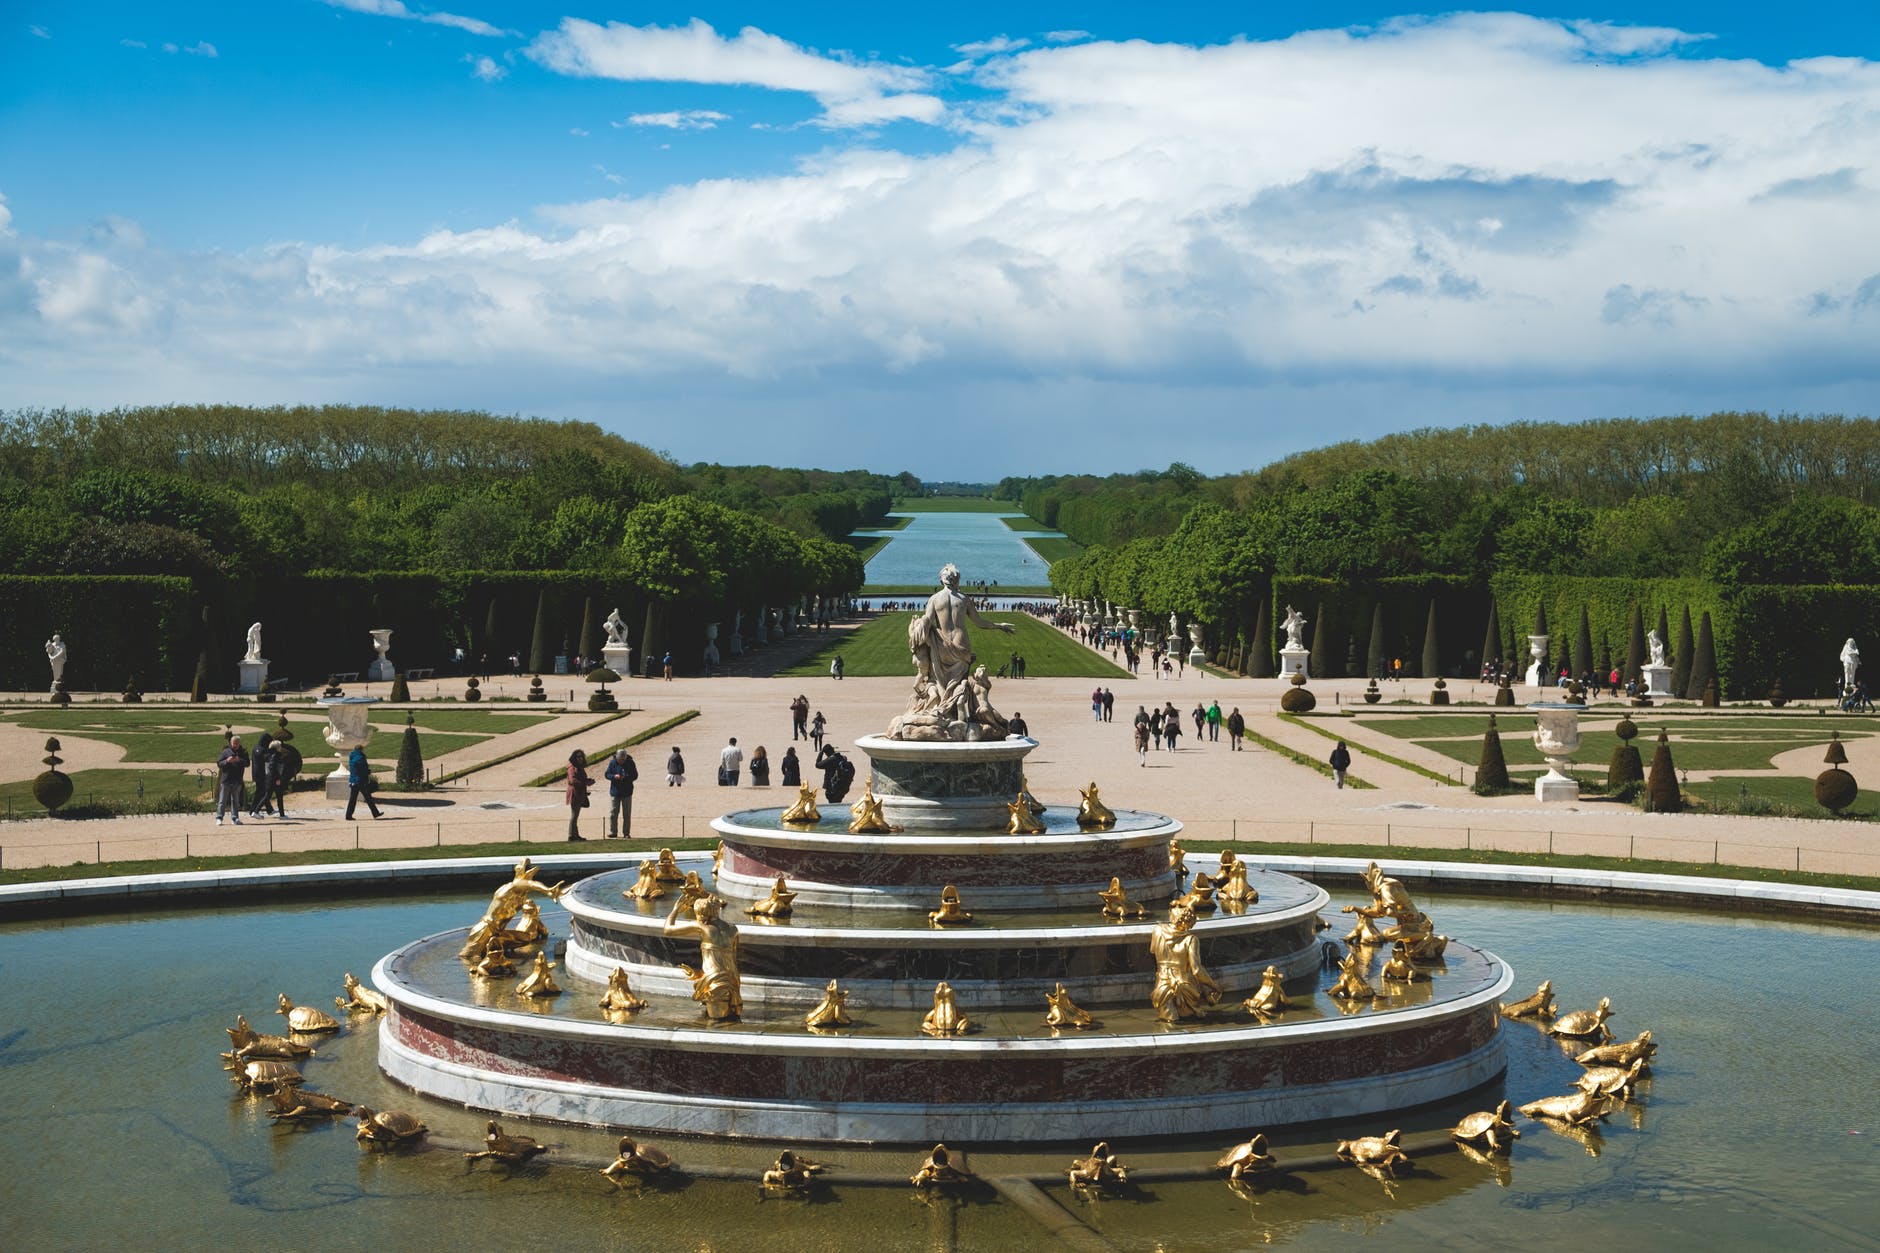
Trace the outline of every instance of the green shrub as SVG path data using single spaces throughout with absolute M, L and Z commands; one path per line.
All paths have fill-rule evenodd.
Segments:
M 1679 812 L 1683 805 L 1667 733 L 1661 730 L 1655 749 L 1646 784 L 1647 808 L 1649 812 L 1672 813 Z
M 415 720 L 411 712 L 407 710 L 407 717 L 395 770 L 395 782 L 402 786 L 422 785 L 425 780 L 425 771 L 418 733 L 415 727 Z
M 1484 735 L 1473 790 L 1479 795 L 1491 795 L 1506 790 L 1511 786 L 1503 749 L 1500 741 L 1495 715 L 1490 714 L 1488 727 Z
M 1613 730 L 1618 740 L 1609 761 L 1606 782 L 1607 790 L 1615 794 L 1630 784 L 1642 783 L 1644 775 L 1640 754 L 1632 741 L 1638 734 L 1638 726 L 1628 717 L 1623 717 Z

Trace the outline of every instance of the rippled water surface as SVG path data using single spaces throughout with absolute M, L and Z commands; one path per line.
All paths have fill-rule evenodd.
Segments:
M 324 1043 L 304 1067 L 311 1087 L 360 1101 L 420 1111 L 435 1133 L 419 1153 L 361 1154 L 348 1124 L 293 1131 L 269 1126 L 260 1103 L 233 1097 L 216 1057 L 239 1010 L 261 1031 L 279 1030 L 275 994 L 328 1008 L 345 969 L 365 974 L 382 953 L 415 937 L 473 922 L 488 897 L 475 893 L 0 925 L 0 1110 L 8 1144 L 0 1191 L 9 1247 L 396 1248 L 564 1248 L 587 1242 L 632 1249 L 1002 1249 L 1055 1247 L 1035 1218 L 998 1196 L 928 1203 L 894 1179 L 912 1172 L 918 1152 L 828 1149 L 837 1184 L 820 1203 L 762 1200 L 752 1180 L 780 1147 L 661 1141 L 695 1174 L 668 1190 L 620 1194 L 591 1170 L 613 1154 L 606 1132 L 512 1122 L 556 1147 L 545 1163 L 514 1171 L 466 1164 L 458 1152 L 481 1135 L 483 1118 L 400 1091 L 378 1075 L 369 1024 Z M 1432 897 L 1422 901 L 1444 932 L 1496 952 L 1515 967 L 1518 996 L 1550 977 L 1566 1010 L 1611 996 L 1621 1037 L 1650 1026 L 1664 1047 L 1641 1100 L 1589 1136 L 1571 1140 L 1523 1118 L 1516 1151 L 1499 1172 L 1443 1152 L 1389 1187 L 1352 1169 L 1303 1170 L 1245 1199 L 1216 1181 L 1151 1179 L 1136 1195 L 1086 1204 L 1054 1182 L 1043 1193 L 1122 1249 L 1238 1249 L 1269 1242 L 1335 1248 L 1372 1234 L 1396 1248 L 1871 1248 L 1880 1216 L 1880 1119 L 1872 1091 L 1880 1056 L 1868 976 L 1880 954 L 1880 932 L 1672 911 Z M 1437 1131 L 1501 1096 L 1500 1084 L 1448 1106 L 1274 1136 L 1281 1162 L 1322 1154 L 1333 1135 Z M 1564 1091 L 1579 1068 L 1532 1027 L 1509 1023 L 1507 1093 L 1518 1102 Z M 1211 1135 L 1190 1144 L 1116 1144 L 1139 1170 L 1209 1163 L 1224 1145 Z M 1074 1145 L 1028 1151 L 965 1149 L 982 1174 L 1061 1171 Z M 566 915 L 548 910 L 551 928 L 565 936 Z M 568 977 L 569 996 L 595 991 Z

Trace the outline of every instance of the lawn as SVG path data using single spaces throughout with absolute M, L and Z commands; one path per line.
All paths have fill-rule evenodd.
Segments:
M 1030 533 L 1041 532 L 1056 533 L 1056 529 L 1028 516 L 1010 516 L 1000 519 L 1009 530 L 1016 532 Z
M 1010 637 L 973 627 L 972 631 L 981 659 L 994 674 L 1015 650 L 1026 659 L 1028 677 L 1068 677 L 1131 678 L 1126 671 L 1029 615 L 1017 613 L 994 613 L 985 615 L 993 621 L 1012 624 L 1016 633 Z M 827 676 L 832 657 L 839 651 L 844 660 L 845 674 L 854 677 L 913 676 L 914 670 L 906 642 L 910 614 L 897 612 L 883 615 L 858 629 L 844 641 L 830 644 L 782 674 L 793 676 Z
M 75 788 L 69 805 L 81 806 L 104 800 L 128 803 L 139 799 L 138 784 L 143 786 L 142 798 L 147 804 L 172 796 L 201 799 L 212 795 L 208 774 L 200 775 L 193 771 L 167 770 L 133 770 L 104 768 L 69 772 Z M 33 797 L 30 779 L 0 785 L 0 813 L 44 816 L 44 810 Z
M 905 529 L 913 520 L 912 516 L 903 516 L 891 514 L 878 523 L 869 525 L 859 528 L 862 532 L 883 531 L 893 531 Z
M 1814 780 L 1812 776 L 1721 776 L 1707 781 L 1692 781 L 1685 785 L 1686 791 L 1707 801 L 1740 807 L 1746 796 L 1753 802 L 1758 800 L 1785 807 L 1801 817 L 1824 819 L 1835 817 L 1831 812 L 1816 803 L 1813 792 Z M 1863 789 L 1852 804 L 1839 817 L 1870 820 L 1880 813 L 1880 800 L 1874 792 Z
M 892 536 L 875 536 L 860 534 L 845 536 L 843 542 L 856 550 L 858 559 L 865 565 L 869 560 L 892 540 Z
M 897 500 L 892 506 L 895 513 L 1023 513 L 1022 508 L 1016 502 L 991 500 L 974 497 L 925 497 Z
M 1048 563 L 1052 563 L 1081 554 L 1085 550 L 1082 545 L 1068 537 L 1050 537 L 1027 538 L 1025 542 L 1037 555 Z

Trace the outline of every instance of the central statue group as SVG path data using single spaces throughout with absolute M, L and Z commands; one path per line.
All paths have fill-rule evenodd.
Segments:
M 923 612 L 909 620 L 908 645 L 916 671 L 914 690 L 906 711 L 892 722 L 888 738 L 907 741 L 974 741 L 1003 740 L 1009 733 L 1008 723 L 990 703 L 990 679 L 983 665 L 976 665 L 966 624 L 1011 634 L 1015 628 L 982 617 L 967 596 L 959 591 L 960 571 L 950 562 L 940 570 L 940 587 L 928 600 Z

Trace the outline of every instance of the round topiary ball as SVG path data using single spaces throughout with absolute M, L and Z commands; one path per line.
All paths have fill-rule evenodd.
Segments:
M 1369 681 L 1363 695 L 1364 702 L 1368 704 L 1378 704 L 1381 700 L 1381 694 L 1378 688 L 1377 681 L 1374 676 Z
M 1295 673 L 1291 680 L 1292 686 L 1282 694 L 1280 705 L 1283 711 L 1291 713 L 1303 713 L 1311 711 L 1316 705 L 1316 698 L 1306 686 L 1306 680 L 1303 674 Z
M 1838 767 L 1834 767 L 1817 775 L 1814 785 L 1814 796 L 1819 805 L 1837 814 L 1851 805 L 1858 795 L 1858 789 L 1854 776 Z

